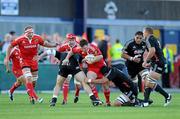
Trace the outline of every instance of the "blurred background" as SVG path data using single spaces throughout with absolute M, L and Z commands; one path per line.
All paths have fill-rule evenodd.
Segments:
M 34 28 L 36 34 L 40 34 L 45 40 L 58 42 L 64 40 L 65 35 L 68 33 L 74 33 L 80 37 L 87 38 L 91 42 L 98 44 L 103 41 L 107 42 L 106 52 L 108 62 L 111 57 L 108 49 L 114 44 L 116 40 L 119 40 L 122 45 L 133 38 L 136 31 L 142 31 L 143 27 L 150 26 L 154 28 L 154 34 L 160 41 L 163 49 L 168 51 L 165 56 L 169 62 L 168 72 L 167 70 L 164 75 L 167 81 L 162 82 L 163 87 L 168 88 L 180 88 L 180 0 L 0 0 L 0 53 L 0 90 L 8 90 L 11 86 L 15 79 L 12 74 L 6 74 L 3 63 L 7 47 L 12 40 L 23 33 L 24 27 L 31 24 Z M 51 64 L 49 56 L 40 61 L 39 67 L 39 79 L 38 81 L 37 90 L 52 90 L 55 83 L 56 77 L 58 70 L 58 66 Z M 39 53 L 43 52 L 44 48 L 40 48 Z M 71 89 L 74 88 L 71 81 Z

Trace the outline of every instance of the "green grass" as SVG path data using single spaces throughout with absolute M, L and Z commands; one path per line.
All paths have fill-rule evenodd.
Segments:
M 50 94 L 38 94 L 41 95 L 39 96 L 44 98 L 44 103 L 40 104 L 31 105 L 28 100 L 27 95 L 23 94 L 15 94 L 15 98 L 14 102 L 10 102 L 9 99 L 8 95 L 4 94 L 0 94 L 0 119 L 154 119 L 180 119 L 180 93 L 174 93 L 172 102 L 168 107 L 163 107 L 164 100 L 163 97 L 158 94 L 154 93 L 150 96 L 154 101 L 154 103 L 149 107 L 144 108 L 136 107 L 103 107 L 105 106 L 94 107 L 91 105 L 88 97 L 85 93 L 81 93 L 79 102 L 76 104 L 73 103 L 73 94 L 71 93 L 70 92 L 69 97 L 68 104 L 63 106 L 60 104 L 62 100 L 61 95 L 59 98 L 56 107 L 49 107 L 49 99 L 50 101 L 52 95 Z M 111 96 L 112 102 L 119 94 L 117 93 L 112 93 Z M 100 98 L 104 99 L 103 94 L 100 94 Z

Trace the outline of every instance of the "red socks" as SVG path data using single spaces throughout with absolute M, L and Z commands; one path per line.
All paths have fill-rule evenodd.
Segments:
M 63 93 L 64 101 L 67 101 L 68 94 L 69 88 L 69 83 L 65 83 L 67 82 L 63 83 Z
M 110 89 L 104 91 L 104 95 L 106 99 L 106 103 L 109 104 L 110 104 Z
M 20 86 L 22 85 L 20 83 L 19 85 L 16 81 L 10 89 L 10 92 L 12 95 L 15 90 L 16 89 Z
M 91 88 L 94 95 L 97 99 L 99 99 L 98 92 L 96 88 L 96 86 L 94 86 Z
M 37 101 L 38 97 L 35 91 L 34 92 L 33 84 L 31 82 L 27 82 L 26 85 L 27 93 L 28 93 L 30 97 L 35 98 Z
M 79 93 L 80 89 L 78 86 L 74 86 L 76 87 L 75 93 L 75 97 L 79 97 Z

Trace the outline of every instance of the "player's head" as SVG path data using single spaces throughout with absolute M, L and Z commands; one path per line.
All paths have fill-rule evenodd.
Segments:
M 135 34 L 135 38 L 134 38 L 136 43 L 139 44 L 142 42 L 143 38 L 143 32 L 139 31 L 138 30 Z
M 80 44 L 81 47 L 84 52 L 87 52 L 88 50 L 88 41 L 84 39 L 82 39 L 79 44 Z
M 143 30 L 143 35 L 146 39 L 149 35 L 153 34 L 153 29 L 150 27 L 145 27 Z
M 70 33 L 66 35 L 66 39 L 68 40 L 68 43 L 70 47 L 74 47 L 76 43 L 76 36 L 74 34 Z
M 34 34 L 34 31 L 32 26 L 28 26 L 24 28 L 24 32 L 25 36 L 29 38 L 29 39 L 33 39 L 32 38 Z

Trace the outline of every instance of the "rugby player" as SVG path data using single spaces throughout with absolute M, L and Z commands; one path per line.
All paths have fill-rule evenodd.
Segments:
M 138 74 L 139 76 L 140 74 L 142 81 L 145 75 L 146 73 L 147 75 L 148 70 L 143 67 L 142 68 L 143 59 L 143 55 L 146 49 L 146 44 L 143 40 L 143 32 L 139 31 L 138 30 L 135 34 L 135 37 L 131 40 L 126 43 L 123 48 L 123 52 L 122 56 L 125 60 L 126 58 L 126 64 L 128 71 L 128 73 L 130 77 L 133 81 L 135 84 L 137 88 L 138 86 Z
M 38 35 L 34 34 L 34 30 L 32 26 L 26 26 L 24 30 L 24 34 L 21 36 L 12 41 L 7 50 L 7 51 L 4 63 L 6 64 L 4 65 L 8 65 L 9 63 L 9 61 L 10 53 L 13 47 L 18 46 L 20 51 L 21 59 L 20 58 L 20 63 L 24 77 L 26 78 L 26 85 L 27 91 L 29 95 L 32 99 L 32 104 L 36 103 L 34 102 L 40 99 L 42 101 L 43 99 L 38 97 L 34 89 L 33 84 L 32 82 L 37 80 L 38 78 L 38 46 L 41 45 L 45 47 L 55 47 L 58 45 L 55 43 L 51 43 L 51 44 L 45 41 Z
M 73 48 L 72 51 L 73 54 L 79 54 L 84 58 L 83 61 L 84 61 L 88 64 L 88 68 L 87 77 L 89 79 L 98 79 L 96 78 L 100 79 L 104 77 L 103 76 L 101 72 L 101 68 L 104 66 L 106 66 L 106 64 L 104 60 L 101 52 L 98 47 L 95 46 L 91 44 L 89 44 L 87 40 L 83 39 L 80 42 L 80 47 Z M 106 100 L 106 105 L 108 106 L 112 105 L 110 103 L 110 92 L 109 85 L 108 83 L 110 82 L 106 82 L 102 84 L 105 98 Z M 88 61 L 86 58 L 86 56 L 90 55 L 93 55 L 94 56 L 92 61 Z M 92 87 L 94 87 L 94 83 L 93 85 L 89 85 Z
M 57 79 L 56 84 L 54 88 L 53 96 L 50 103 L 50 106 L 55 106 L 57 101 L 57 96 L 58 98 L 59 91 L 61 88 L 65 80 L 69 74 L 72 74 L 82 85 L 84 89 L 88 94 L 91 100 L 93 105 L 96 106 L 102 103 L 102 102 L 97 99 L 96 98 L 93 94 L 90 87 L 89 86 L 85 81 L 86 76 L 82 70 L 80 69 L 78 61 L 78 55 L 73 55 L 70 57 L 66 59 L 68 52 L 69 52 L 78 45 L 76 41 L 75 42 L 76 36 L 73 34 L 68 34 L 66 35 L 67 43 L 65 43 L 59 47 L 57 49 L 58 52 L 61 52 L 60 61 L 61 61 L 60 66 L 59 74 L 57 75 Z M 63 52 L 65 53 L 62 53 Z
M 19 47 L 14 47 L 11 52 L 10 55 L 9 59 L 12 63 L 12 72 L 14 75 L 16 79 L 16 81 L 12 86 L 9 91 L 8 90 L 10 100 L 13 101 L 14 99 L 13 94 L 15 90 L 23 84 L 26 84 L 26 81 L 23 75 L 23 74 L 20 64 L 20 58 L 21 58 L 19 49 L 17 48 Z M 8 73 L 10 72 L 10 68 L 9 65 L 6 65 L 6 72 Z
M 145 83 L 145 87 L 144 102 L 142 106 L 149 106 L 149 104 L 148 102 L 151 91 L 154 90 L 159 93 L 163 96 L 164 96 L 165 100 L 164 106 L 167 106 L 171 101 L 171 94 L 168 94 L 157 82 L 157 80 L 161 79 L 161 74 L 164 72 L 166 64 L 165 63 L 166 61 L 164 56 L 159 42 L 153 35 L 153 29 L 149 27 L 145 27 L 143 31 L 143 35 L 145 39 L 148 52 L 147 56 L 144 59 L 144 61 L 142 65 L 145 68 L 149 68 L 150 72 L 146 75 Z
M 89 83 L 94 83 L 101 84 L 108 81 L 112 81 L 115 85 L 122 93 L 120 96 L 118 96 L 113 105 L 116 106 L 125 106 L 123 105 L 130 106 L 142 106 L 140 105 L 142 101 L 143 100 L 137 99 L 137 97 L 138 91 L 135 85 L 132 81 L 132 79 L 131 79 L 124 73 L 115 67 L 110 68 L 106 66 L 104 66 L 101 70 L 102 74 L 107 78 L 96 79 L 98 80 L 89 79 L 85 81 Z M 152 102 L 153 101 L 149 101 L 150 105 Z

